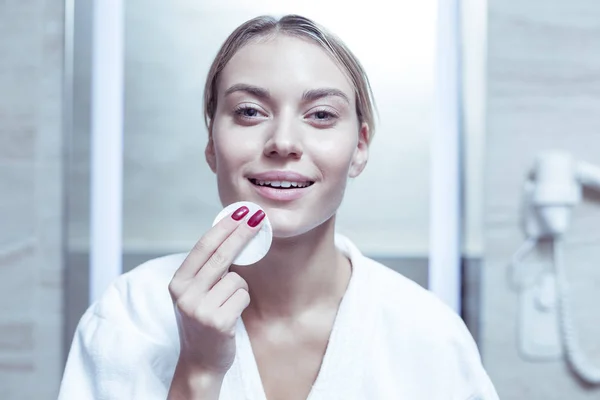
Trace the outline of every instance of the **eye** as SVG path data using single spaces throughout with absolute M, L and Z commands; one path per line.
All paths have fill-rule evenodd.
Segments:
M 317 119 L 321 120 L 326 119 L 328 119 L 332 117 L 332 114 L 325 111 L 319 111 L 314 114 L 316 118 Z
M 256 107 L 247 104 L 243 104 L 235 108 L 234 111 L 235 115 L 243 119 L 249 120 L 253 120 L 265 116 L 263 112 Z
M 312 122 L 318 125 L 325 126 L 333 125 L 340 116 L 335 112 L 327 109 L 318 109 L 309 114 L 308 119 Z

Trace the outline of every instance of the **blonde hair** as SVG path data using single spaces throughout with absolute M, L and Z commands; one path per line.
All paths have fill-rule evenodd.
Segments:
M 356 104 L 356 112 L 360 123 L 366 123 L 369 128 L 369 142 L 372 138 L 375 130 L 374 110 L 375 106 L 373 94 L 368 78 L 362 66 L 358 60 L 341 40 L 308 18 L 296 15 L 287 15 L 278 20 L 269 16 L 260 16 L 252 19 L 242 24 L 229 36 L 221 47 L 210 68 L 205 85 L 204 94 L 204 115 L 205 123 L 210 133 L 210 123 L 214 116 L 217 106 L 217 84 L 221 72 L 229 61 L 239 49 L 252 40 L 280 33 L 311 40 L 322 47 L 326 52 L 334 58 L 353 84 L 354 88 Z

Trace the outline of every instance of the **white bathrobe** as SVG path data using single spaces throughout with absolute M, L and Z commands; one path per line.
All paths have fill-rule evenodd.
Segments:
M 461 319 L 428 291 L 388 268 L 362 255 L 348 239 L 338 235 L 335 244 L 352 261 L 352 274 L 348 288 L 339 308 L 320 371 L 309 395 L 308 400 L 385 400 L 389 399 L 424 400 L 493 400 L 498 398 L 493 386 L 482 366 L 477 347 Z M 80 320 L 69 355 L 60 390 L 59 400 L 135 400 L 166 399 L 179 353 L 178 333 L 172 304 L 167 287 L 174 273 L 187 254 L 176 254 L 152 260 L 119 277 L 98 301 L 89 308 Z M 239 318 L 236 334 L 237 355 L 223 382 L 219 400 L 266 400 L 255 358 L 243 322 Z

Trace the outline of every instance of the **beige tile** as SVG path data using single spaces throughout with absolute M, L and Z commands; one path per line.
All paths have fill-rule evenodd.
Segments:
M 62 329 L 63 325 L 61 315 L 51 312 L 37 319 L 34 332 L 35 350 L 33 357 L 35 364 L 37 378 L 43 381 L 43 390 L 52 392 L 57 390 L 62 374 L 64 350 L 62 346 Z
M 30 353 L 33 349 L 33 339 L 34 323 L 25 321 L 8 321 L 4 319 L 0 319 L 0 354 L 20 352 L 25 352 Z
M 32 373 L 35 369 L 34 361 L 30 354 L 14 354 L 10 355 L 2 354 L 0 356 L 0 371 L 5 372 L 16 372 L 20 374 L 27 375 Z M 0 374 L 0 382 L 2 377 L 7 376 L 3 374 Z
M 557 148 L 570 152 L 577 158 L 600 164 L 600 135 L 598 131 L 600 117 L 596 111 L 600 106 L 600 35 L 595 17 L 600 14 L 600 3 L 587 0 L 571 2 L 534 0 L 526 2 L 514 0 L 495 0 L 490 2 L 488 53 L 488 125 L 485 170 L 485 260 L 483 270 L 481 337 L 485 365 L 502 399 L 566 399 L 573 400 L 598 398 L 598 391 L 584 389 L 570 373 L 563 360 L 544 363 L 535 363 L 524 360 L 518 352 L 517 339 L 518 293 L 509 289 L 506 276 L 508 261 L 523 239 L 518 223 L 518 216 L 521 184 L 537 153 L 543 150 Z M 596 305 L 600 300 L 600 270 L 597 266 L 600 255 L 600 215 L 598 205 L 585 204 L 577 208 L 565 244 L 565 264 L 572 292 L 573 316 L 582 348 L 596 364 L 600 363 L 600 330 Z M 528 260 L 547 264 L 551 262 L 549 254 L 539 253 Z
M 0 41 L 0 51 L 4 54 L 8 53 L 14 58 L 0 58 L 0 65 L 11 65 L 13 66 L 26 60 L 35 60 L 36 50 L 41 42 L 40 27 L 39 21 L 41 9 L 38 4 L 36 6 L 27 5 L 32 1 L 4 1 L 0 3 L 0 33 L 4 37 L 10 36 L 12 40 L 4 40 Z M 39 4 L 39 0 L 34 2 Z
M 30 122 L 25 122 L 20 125 L 14 126 L 9 126 L 8 122 L 6 117 L 5 122 L 0 128 L 0 160 L 5 161 L 27 161 L 32 162 L 35 154 L 35 143 L 36 133 L 32 123 Z
M 56 319 L 61 320 L 64 308 L 63 287 L 63 273 L 62 268 L 58 268 L 54 265 L 41 267 L 36 271 L 37 277 L 35 284 L 34 300 L 35 308 L 33 309 L 34 315 L 46 318 Z
M 0 1 L 0 36 L 11 38 L 0 42 L 0 144 L 0 223 L 0 398 L 15 400 L 50 399 L 56 397 L 62 366 L 62 232 L 63 186 L 62 77 L 64 17 L 64 2 L 57 0 Z
M 42 163 L 36 163 L 35 174 L 35 200 L 36 214 L 39 219 L 39 224 L 43 224 L 42 228 L 46 231 L 56 223 L 58 223 L 57 229 L 62 226 L 63 204 L 64 194 L 62 162 Z
M 14 65 L 9 69 L 6 67 L 0 69 L 0 83 L 2 87 L 3 96 L 0 96 L 0 109 L 4 115 L 10 118 L 16 118 L 12 122 L 13 125 L 26 125 L 36 121 L 28 116 L 37 114 L 37 102 L 39 99 L 39 67 L 25 64 L 22 65 Z M 14 55 L 9 51 L 7 55 L 11 57 Z M 24 120 L 16 119 L 25 116 Z
M 38 387 L 35 377 L 34 370 L 31 363 L 25 360 L 20 361 L 16 360 L 4 360 L 0 359 L 0 398 L 8 400 L 20 400 L 49 399 L 53 397 L 45 397 L 47 398 L 38 397 L 36 392 Z M 53 396 L 54 399 L 58 396 Z
M 36 257 L 34 245 L 26 242 L 21 248 L 15 247 L 11 248 L 4 252 L 0 258 L 0 321 L 4 321 L 5 319 L 11 323 L 15 321 L 22 323 L 30 321 L 34 304 L 34 299 L 36 276 L 35 271 L 39 264 Z
M 34 169 L 29 163 L 7 162 L 0 162 L 0 191 L 3 195 L 0 199 L 0 219 L 1 223 L 0 236 L 0 247 L 9 246 L 19 242 L 34 235 L 35 218 L 34 207 Z

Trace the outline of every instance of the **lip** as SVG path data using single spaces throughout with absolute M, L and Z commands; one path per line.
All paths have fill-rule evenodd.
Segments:
M 247 177 L 248 181 L 258 193 L 261 197 L 277 201 L 293 201 L 305 196 L 314 184 L 315 180 L 296 172 L 290 171 L 268 171 L 263 173 L 249 174 Z M 303 182 L 313 182 L 313 185 L 302 188 L 290 188 L 282 189 L 256 185 L 251 182 L 250 179 L 254 179 L 264 181 L 280 181 Z
M 280 201 L 291 201 L 299 199 L 306 195 L 313 185 L 304 188 L 288 189 L 281 189 L 273 188 L 265 186 L 259 186 L 254 184 L 249 181 L 250 185 L 257 191 L 259 195 L 263 197 L 271 200 Z
M 315 180 L 308 177 L 304 175 L 291 171 L 267 171 L 267 172 L 251 174 L 246 177 L 250 179 L 255 179 L 265 181 L 282 181 L 305 182 L 314 182 Z

